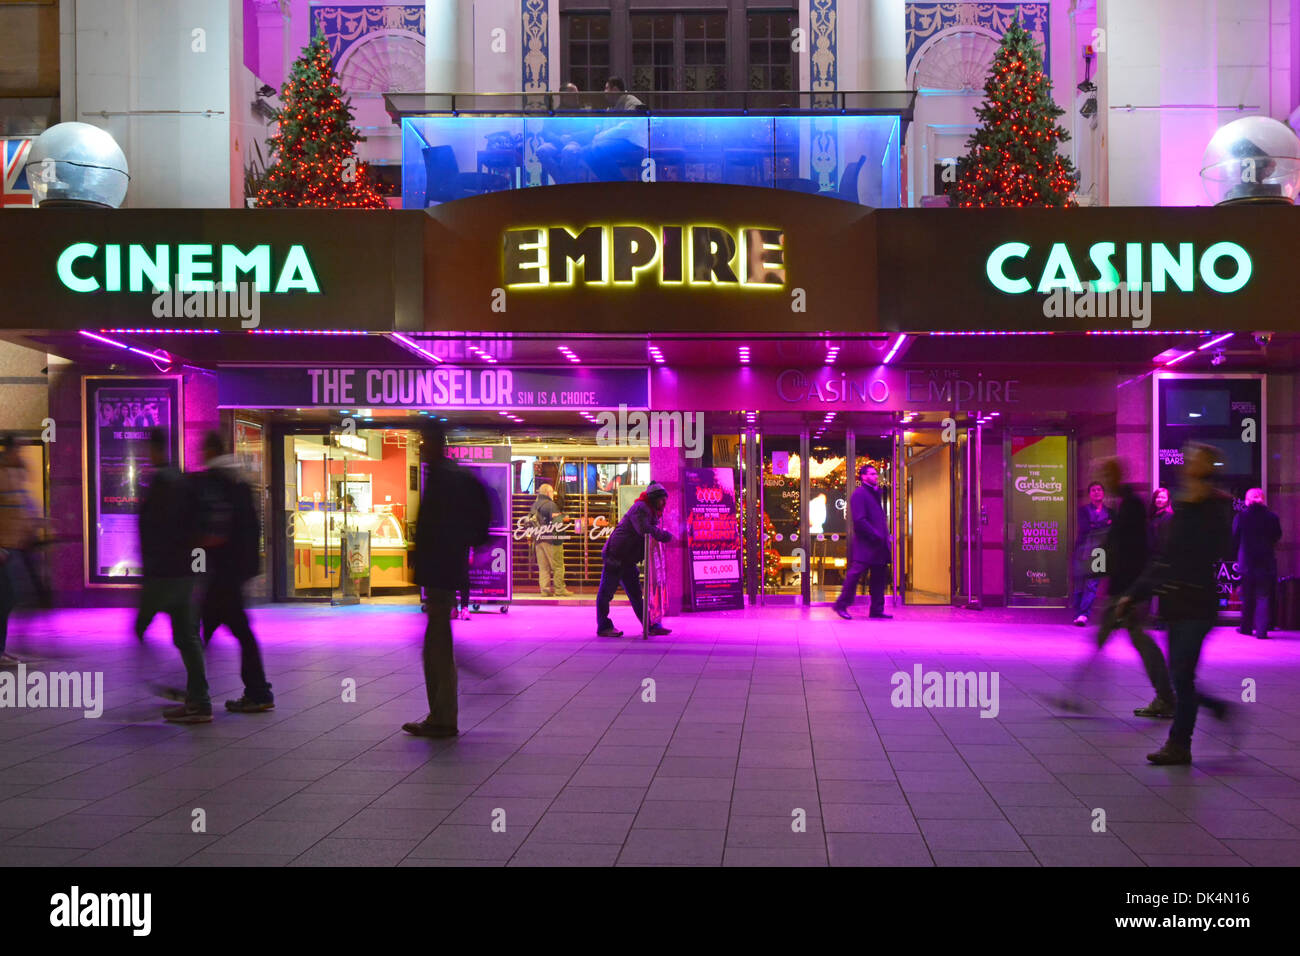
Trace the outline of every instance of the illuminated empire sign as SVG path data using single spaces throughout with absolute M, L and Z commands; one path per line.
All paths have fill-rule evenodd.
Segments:
M 592 225 L 576 230 L 565 227 L 515 228 L 504 233 L 503 283 L 510 288 L 529 287 L 572 286 L 580 268 L 582 284 L 594 285 L 634 286 L 649 273 L 657 285 L 726 286 L 757 289 L 774 289 L 785 285 L 784 235 L 779 229 L 745 227 L 733 230 L 709 225 L 668 225 L 652 228 L 636 225 Z
M 1192 242 L 1177 243 L 1176 252 L 1164 243 L 1124 243 L 1122 262 L 1125 272 L 1122 278 L 1113 260 L 1120 250 L 1115 242 L 1094 242 L 1088 249 L 1090 271 L 1097 277 L 1081 280 L 1078 267 L 1065 243 L 1053 243 L 1036 285 L 1026 273 L 1024 262 L 1030 255 L 1031 245 L 1020 242 L 1007 242 L 996 247 L 986 260 L 986 275 L 992 286 L 1005 293 L 1018 294 L 1033 291 L 1048 294 L 1059 288 L 1075 294 L 1087 291 L 1102 293 L 1114 292 L 1123 283 L 1127 290 L 1140 290 L 1149 282 L 1151 292 L 1161 293 L 1170 288 L 1183 292 L 1194 292 L 1197 275 L 1211 291 L 1227 294 L 1241 290 L 1252 277 L 1252 260 L 1244 248 L 1233 242 L 1222 241 L 1209 245 L 1197 256 Z M 1228 275 L 1221 275 L 1218 263 L 1228 259 L 1236 268 Z
M 274 262 L 269 244 L 256 245 L 246 252 L 232 244 L 127 245 L 80 242 L 67 246 L 58 257 L 56 267 L 59 280 L 70 291 L 82 293 L 104 291 L 154 292 L 171 290 L 173 276 L 179 292 L 212 292 L 218 281 L 225 290 L 237 289 L 242 277 L 249 277 L 257 293 L 320 292 L 319 284 L 303 245 L 291 245 L 282 261 Z

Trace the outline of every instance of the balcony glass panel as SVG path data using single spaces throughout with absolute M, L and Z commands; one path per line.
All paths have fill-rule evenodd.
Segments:
M 420 208 L 495 191 L 567 183 L 638 180 L 649 174 L 646 159 L 652 159 L 655 180 L 737 184 L 815 193 L 878 208 L 897 208 L 900 204 L 899 117 L 894 115 L 814 114 L 764 115 L 686 111 L 670 114 L 582 112 L 551 114 L 541 104 L 536 111 L 501 114 L 409 116 L 403 118 L 403 207 Z

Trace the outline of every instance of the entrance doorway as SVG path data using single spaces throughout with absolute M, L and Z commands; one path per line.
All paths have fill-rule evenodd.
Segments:
M 973 608 L 980 607 L 982 588 L 981 564 L 983 512 L 979 482 L 982 427 L 980 421 L 964 415 L 959 419 L 938 412 L 921 415 L 912 414 L 896 434 L 896 450 L 902 476 L 897 542 L 897 583 L 906 605 L 962 605 Z
M 896 471 L 891 435 L 893 422 L 873 422 L 867 417 L 838 423 L 834 412 L 820 417 L 748 413 L 740 441 L 743 497 L 746 596 L 749 604 L 830 604 L 838 598 L 846 576 L 853 533 L 850 502 L 860 466 L 870 462 L 878 469 L 886 520 L 892 529 L 896 512 L 894 478 Z

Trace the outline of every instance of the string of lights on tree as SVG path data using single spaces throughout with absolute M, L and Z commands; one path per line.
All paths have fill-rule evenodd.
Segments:
M 1075 207 L 1078 175 L 1069 157 L 1057 154 L 1057 145 L 1070 139 L 1067 130 L 1055 120 L 1065 112 L 1051 97 L 1051 83 L 1043 71 L 1041 57 L 1030 33 L 1015 20 L 1004 34 L 984 88 L 985 99 L 976 112 L 981 125 L 967 142 L 968 153 L 957 161 L 955 182 L 949 194 L 954 207 Z
M 319 32 L 294 63 L 281 95 L 282 106 L 277 112 L 278 131 L 267 140 L 276 158 L 267 171 L 257 197 L 257 207 L 285 208 L 292 207 L 384 209 L 388 205 L 370 180 L 367 165 L 356 157 L 353 146 L 364 139 L 353 126 L 353 113 L 338 84 L 325 34 Z

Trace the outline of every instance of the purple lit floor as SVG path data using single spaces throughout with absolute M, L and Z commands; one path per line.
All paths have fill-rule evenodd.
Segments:
M 219 703 L 240 693 L 237 646 L 223 631 L 208 650 L 209 672 L 219 713 L 213 723 L 188 728 L 164 724 L 149 682 L 175 682 L 181 670 L 164 620 L 155 621 L 143 650 L 130 637 L 126 610 L 67 611 L 16 620 L 10 649 L 34 669 L 104 671 L 107 706 L 99 720 L 66 710 L 0 710 L 0 865 L 1029 865 L 1300 865 L 1300 634 L 1259 642 L 1222 627 L 1211 634 L 1202 668 L 1203 685 L 1238 698 L 1245 678 L 1258 687 L 1237 738 L 1206 716 L 1197 729 L 1194 767 L 1156 768 L 1143 758 L 1163 741 L 1169 722 L 1134 718 L 1130 711 L 1151 698 L 1135 653 L 1123 635 L 1115 637 L 1088 692 L 1096 708 L 1089 717 L 1061 717 L 1040 700 L 1059 690 L 1091 634 L 1028 612 L 900 609 L 894 622 L 838 621 L 826 608 L 687 615 L 670 619 L 671 638 L 596 640 L 591 607 L 517 607 L 455 624 L 461 669 L 461 738 L 436 742 L 405 736 L 399 724 L 425 715 L 419 655 L 420 614 L 413 607 L 276 607 L 253 612 L 279 707 L 263 715 L 228 715 Z M 989 720 L 974 710 L 891 707 L 891 675 L 920 663 L 926 670 L 999 672 L 1000 714 Z M 356 703 L 341 700 L 346 678 L 356 680 Z M 194 810 L 204 810 L 207 832 L 193 833 Z M 655 681 L 655 702 L 641 700 L 644 679 Z M 799 809 L 807 813 L 804 833 L 791 828 Z M 1105 832 L 1093 832 L 1096 810 L 1105 811 Z M 493 832 L 495 811 L 504 811 L 505 832 Z M 625 606 L 614 617 L 625 626 L 633 621 Z

